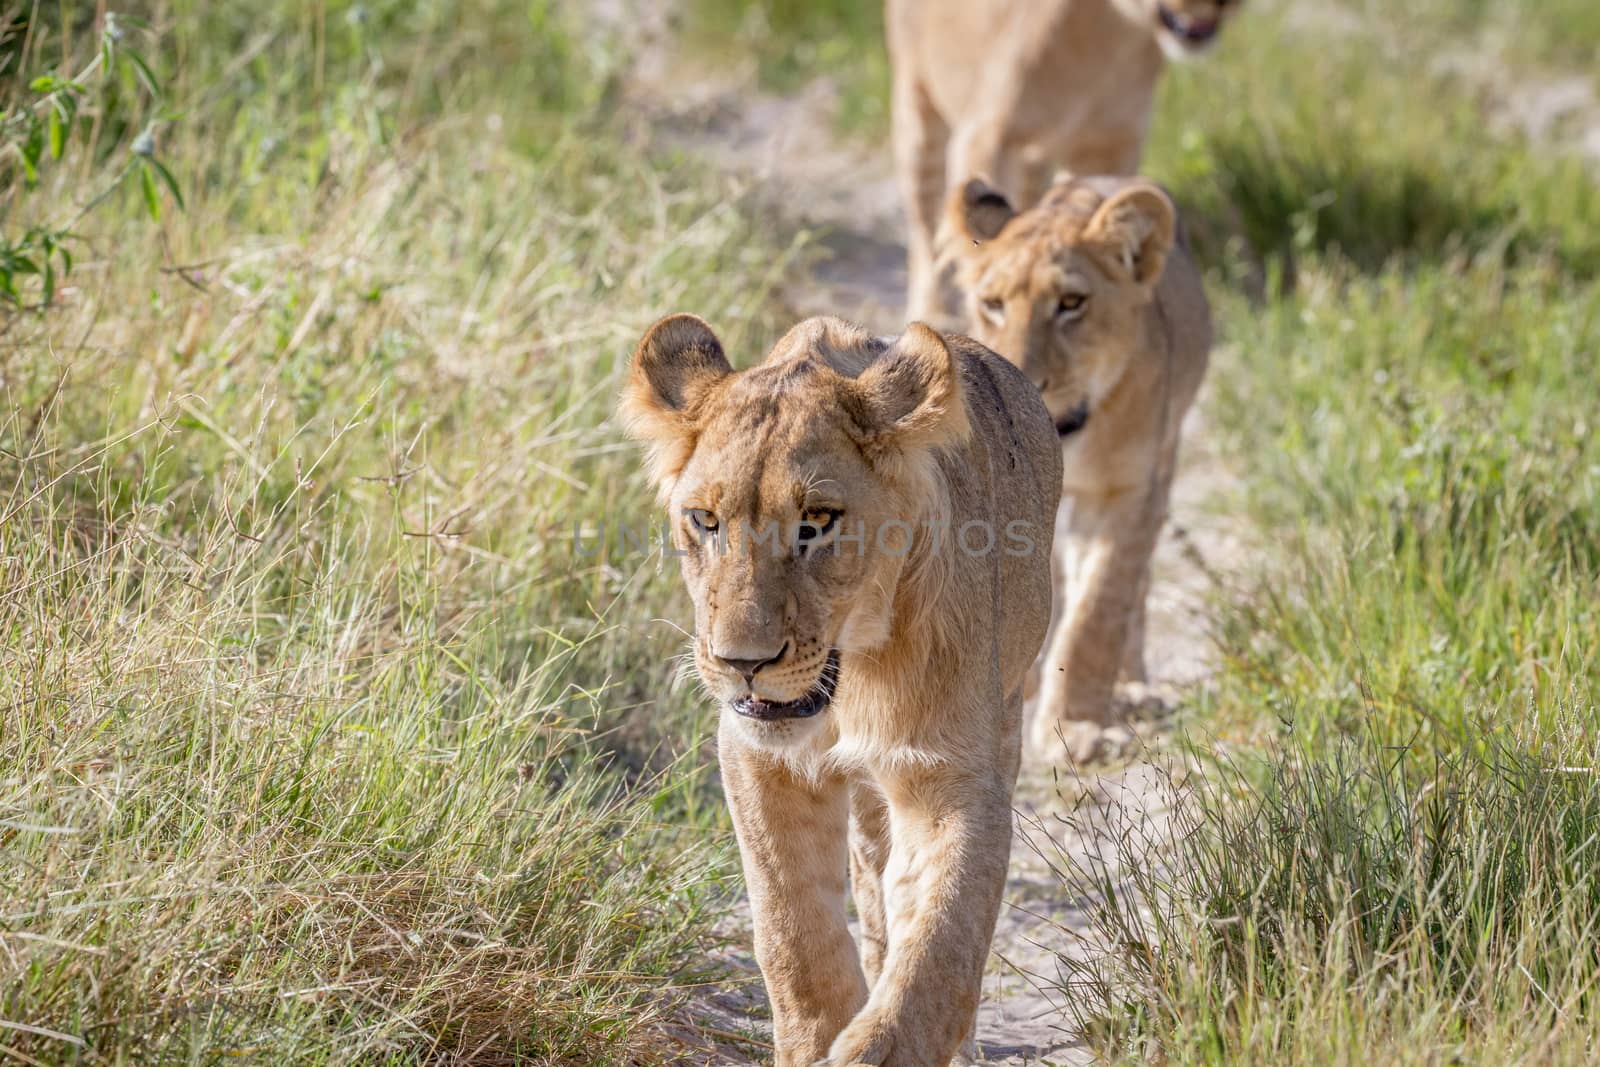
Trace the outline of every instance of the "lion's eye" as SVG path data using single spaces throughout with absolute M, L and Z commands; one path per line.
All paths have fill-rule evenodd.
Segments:
M 719 529 L 719 523 L 717 517 L 712 513 L 703 509 L 687 509 L 686 513 L 692 528 L 701 539 L 716 534 Z
M 797 543 L 802 552 L 825 536 L 835 528 L 842 512 L 836 509 L 812 509 L 803 513 L 797 532 Z
M 1002 322 L 1005 316 L 1005 306 L 1003 300 L 996 298 L 985 298 L 980 303 L 984 316 L 997 323 Z
M 1074 319 L 1080 317 L 1085 310 L 1088 298 L 1086 294 L 1078 293 L 1068 293 L 1061 297 L 1058 304 L 1057 313 L 1058 317 L 1065 319 Z

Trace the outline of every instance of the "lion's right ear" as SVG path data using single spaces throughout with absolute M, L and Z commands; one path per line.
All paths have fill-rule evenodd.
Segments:
M 960 188 L 952 192 L 947 205 L 947 225 L 952 233 L 967 243 L 993 240 L 1018 213 L 1003 193 L 989 185 L 982 178 L 972 178 Z
M 648 330 L 635 351 L 620 406 L 629 434 L 649 447 L 652 480 L 663 491 L 688 462 L 696 439 L 695 421 L 698 408 L 712 386 L 733 372 L 719 341 L 707 323 L 691 314 L 675 314 L 659 320 Z

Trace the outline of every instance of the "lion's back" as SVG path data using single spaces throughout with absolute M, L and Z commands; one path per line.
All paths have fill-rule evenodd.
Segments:
M 1056 430 L 1037 388 L 1018 369 L 975 340 L 952 333 L 945 338 L 960 358 L 973 441 L 948 467 L 956 529 L 975 521 L 989 533 L 962 539 L 955 547 L 968 555 L 992 541 L 992 550 L 981 555 L 993 561 L 991 594 L 996 611 L 993 630 L 1003 686 L 1009 691 L 1025 674 L 1042 644 L 1050 617 L 1052 540 L 1062 481 L 1062 457 Z
M 1054 514 L 1059 497 L 1061 453 L 1054 425 L 1037 387 L 1018 368 L 976 340 L 963 335 L 949 334 L 946 339 L 961 359 L 969 413 L 974 432 L 995 455 L 995 506 L 1009 518 L 1030 519 Z

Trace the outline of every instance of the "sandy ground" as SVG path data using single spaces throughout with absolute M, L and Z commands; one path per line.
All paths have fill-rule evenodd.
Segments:
M 884 333 L 899 332 L 905 277 L 902 219 L 885 146 L 840 143 L 830 128 L 831 88 L 821 81 L 797 97 L 781 97 L 754 91 L 747 72 L 729 71 L 717 78 L 676 68 L 668 47 L 642 48 L 643 61 L 635 66 L 629 97 L 645 135 L 660 145 L 696 154 L 752 182 L 760 202 L 813 233 L 824 253 L 808 276 L 794 280 L 784 295 L 799 316 L 826 313 L 852 318 Z M 1006 1065 L 1091 1064 L 1094 1056 L 1071 1033 L 1058 956 L 1094 952 L 1083 907 L 1053 869 L 1085 859 L 1111 828 L 1138 824 L 1158 836 L 1171 800 L 1167 773 L 1141 760 L 1107 774 L 1083 776 L 1027 761 L 1018 785 L 1016 831 L 1005 905 L 999 918 L 979 1021 L 981 1063 Z M 1230 479 L 1207 445 L 1203 396 L 1188 425 L 1169 527 L 1158 551 L 1149 611 L 1147 651 L 1152 682 L 1180 693 L 1206 683 L 1210 653 L 1206 632 L 1206 600 L 1213 566 L 1236 549 L 1208 506 Z M 770 1016 L 749 948 L 748 913 L 731 915 L 724 931 L 734 947 L 718 954 L 730 980 L 696 1001 L 680 1035 L 687 1062 L 741 1064 L 770 1062 Z M 1159 724 L 1145 723 L 1140 732 L 1149 739 L 1159 734 Z M 1212 359 L 1227 359 L 1224 347 Z

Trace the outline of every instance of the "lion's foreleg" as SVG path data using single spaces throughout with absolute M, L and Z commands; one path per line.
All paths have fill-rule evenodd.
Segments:
M 1064 170 L 1077 175 L 1133 175 L 1138 173 L 1144 138 L 1144 128 L 1139 128 L 1105 132 L 1091 137 L 1080 136 L 1071 140 L 1060 161 Z
M 1004 887 L 1011 834 L 1011 781 L 998 773 L 983 777 L 919 775 L 917 781 L 899 783 L 889 790 L 892 833 L 891 857 L 884 876 L 889 918 L 889 951 L 867 1004 L 834 1043 L 828 1065 L 864 1063 L 894 1067 L 946 1065 L 970 1033 L 976 1013 L 984 969 Z
M 1124 682 L 1147 683 L 1148 675 L 1145 657 L 1147 602 L 1150 587 L 1151 565 L 1148 557 L 1145 565 L 1140 571 L 1138 585 L 1133 594 L 1129 628 L 1124 644 L 1124 652 L 1120 677 Z
M 1145 579 L 1165 512 L 1165 492 L 1154 490 L 1075 498 L 1062 549 L 1069 557 L 1066 607 L 1047 647 L 1031 741 L 1041 751 L 1053 746 L 1059 733 L 1069 734 L 1084 724 L 1099 728 L 1111 723 L 1113 690 L 1118 676 L 1128 662 L 1130 641 L 1142 636 L 1138 622 L 1147 585 Z
M 866 982 L 846 922 L 848 786 L 844 779 L 832 775 L 815 782 L 798 778 L 786 765 L 766 754 L 743 746 L 724 732 L 719 746 L 722 774 L 738 840 L 753 917 L 755 951 L 772 1006 L 778 1067 L 808 1067 L 827 1052 L 830 1044 L 867 998 Z

